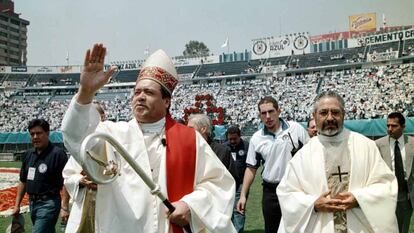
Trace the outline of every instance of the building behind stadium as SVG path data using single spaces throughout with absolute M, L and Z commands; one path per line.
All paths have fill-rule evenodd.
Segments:
M 14 11 L 14 2 L 10 0 L 0 0 L 0 65 L 12 66 L 19 65 L 25 65 L 27 60 L 27 26 L 29 25 L 29 21 L 21 18 L 19 14 Z

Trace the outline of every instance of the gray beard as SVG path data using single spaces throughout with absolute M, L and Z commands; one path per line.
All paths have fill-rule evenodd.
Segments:
M 342 131 L 342 127 L 341 129 L 337 129 L 333 130 L 332 129 L 324 130 L 318 130 L 318 133 L 325 136 L 330 137 L 332 137 L 337 135 Z

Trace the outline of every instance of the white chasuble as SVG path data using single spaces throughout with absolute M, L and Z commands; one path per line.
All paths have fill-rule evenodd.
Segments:
M 151 194 L 149 189 L 142 180 L 125 160 L 121 158 L 120 174 L 114 182 L 104 185 L 98 185 L 96 198 L 95 225 L 95 233 L 106 233 L 119 232 L 126 233 L 169 233 L 171 228 L 166 215 L 166 208 L 159 199 Z M 99 114 L 92 105 L 80 105 L 73 99 L 65 115 L 62 125 L 62 131 L 66 148 L 69 150 L 74 159 L 79 159 L 79 151 L 82 140 L 92 132 L 105 132 L 114 137 L 129 153 L 135 162 L 139 164 L 146 174 L 152 176 L 158 183 L 162 192 L 167 196 L 166 179 L 166 155 L 165 149 L 158 137 L 163 135 L 165 130 L 158 131 L 154 134 L 143 132 L 145 127 L 140 125 L 134 120 L 127 122 L 99 122 Z M 194 191 L 182 197 L 181 201 L 186 202 L 191 211 L 191 221 L 190 226 L 193 232 L 231 233 L 236 232 L 231 222 L 235 191 L 235 182 L 231 175 L 220 161 L 200 134 L 196 133 L 196 166 L 194 184 Z M 72 198 L 83 198 L 84 195 L 79 195 L 84 190 L 79 190 L 80 166 L 76 163 L 68 163 L 64 170 L 65 185 Z M 78 213 L 71 213 L 66 230 L 67 233 L 75 233 L 81 221 L 82 203 L 80 199 Z M 112 151 L 107 151 L 107 156 L 111 157 Z M 151 158 L 149 153 L 158 155 Z
M 397 185 L 396 178 L 382 159 L 374 142 L 360 134 L 343 129 L 341 133 L 335 137 L 333 144 L 341 142 L 337 147 L 344 147 L 338 151 L 327 154 L 330 149 L 326 145 L 326 140 L 320 135 L 311 139 L 292 159 L 289 163 L 284 176 L 277 189 L 277 193 L 282 211 L 282 219 L 279 232 L 287 232 L 296 233 L 300 232 L 313 233 L 330 233 L 335 232 L 334 215 L 329 212 L 315 212 L 314 203 L 322 194 L 330 189 L 334 189 L 334 193 L 346 191 L 351 192 L 356 199 L 359 206 L 346 211 L 346 229 L 341 232 L 358 233 L 367 233 L 371 232 L 386 233 L 397 233 L 398 231 L 395 213 L 397 193 Z M 342 153 L 349 155 L 349 160 L 343 158 Z M 337 171 L 339 164 L 341 171 Z M 340 176 L 334 173 L 342 173 Z M 336 177 L 334 181 L 331 177 Z

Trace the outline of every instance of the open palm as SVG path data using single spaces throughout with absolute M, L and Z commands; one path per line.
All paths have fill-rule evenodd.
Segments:
M 116 69 L 116 68 L 112 67 L 106 72 L 104 72 L 104 61 L 106 52 L 106 48 L 101 44 L 95 44 L 92 49 L 92 52 L 89 48 L 87 51 L 85 57 L 83 69 L 80 78 L 80 86 L 81 90 L 94 95 L 100 88 L 106 84 Z

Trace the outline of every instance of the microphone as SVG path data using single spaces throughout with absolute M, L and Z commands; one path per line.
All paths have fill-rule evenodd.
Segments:
M 164 147 L 166 147 L 167 143 L 166 139 L 164 137 L 163 139 L 162 137 L 161 142 Z

